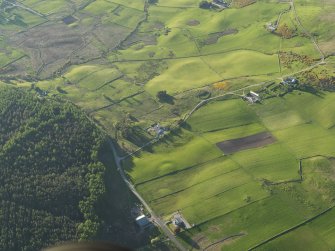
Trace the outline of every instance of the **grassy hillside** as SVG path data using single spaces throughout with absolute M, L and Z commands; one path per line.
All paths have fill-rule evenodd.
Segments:
M 189 223 L 196 226 L 179 235 L 186 245 L 202 249 L 212 244 L 225 250 L 245 250 L 254 246 L 321 213 L 335 204 L 331 195 L 335 184 L 333 177 L 334 168 L 335 142 L 332 135 L 334 119 L 331 114 L 334 93 L 321 92 L 317 95 L 305 92 L 295 91 L 282 97 L 274 97 L 263 100 L 261 104 L 251 105 L 241 99 L 230 99 L 214 102 L 202 107 L 191 116 L 182 130 L 172 132 L 158 143 L 153 146 L 150 152 L 144 152 L 127 162 L 128 172 L 137 188 L 152 206 L 167 221 L 175 211 L 182 213 Z M 215 144 L 222 141 L 253 135 L 266 130 L 275 137 L 275 142 L 230 154 L 220 151 Z M 300 228 L 268 243 L 260 246 L 260 250 L 282 249 L 298 245 L 302 250 L 310 247 L 308 242 L 304 242 L 303 235 L 313 236 L 315 231 L 304 225 Z M 332 238 L 328 237 L 323 241 L 315 242 L 312 250 L 326 250 L 333 247 Z M 324 217 L 330 219 L 331 212 L 315 218 L 315 225 Z M 331 227 L 325 227 L 323 231 L 332 231 Z M 230 241 L 219 241 L 226 238 Z
M 241 9 L 239 3 L 223 11 L 201 9 L 195 1 L 169 1 L 161 0 L 154 4 L 145 4 L 145 1 L 77 1 L 70 5 L 65 1 L 57 1 L 57 8 L 48 1 L 22 1 L 25 5 L 38 13 L 29 13 L 45 21 L 33 27 L 15 24 L 19 32 L 8 24 L 0 26 L 14 32 L 15 36 L 4 35 L 3 45 L 10 51 L 4 55 L 21 55 L 25 57 L 3 62 L 10 65 L 5 67 L 2 74 L 10 79 L 14 85 L 29 86 L 34 79 L 37 86 L 54 94 L 61 95 L 81 107 L 93 117 L 112 135 L 118 134 L 115 123 L 126 118 L 128 113 L 135 118 L 131 125 L 142 129 L 144 143 L 153 138 L 144 131 L 151 125 L 158 122 L 170 125 L 179 120 L 201 100 L 198 95 L 202 90 L 214 95 L 221 94 L 225 91 L 269 81 L 279 82 L 281 78 L 292 74 L 298 76 L 304 84 L 326 87 L 333 86 L 332 74 L 333 58 L 332 53 L 333 35 L 331 11 L 334 7 L 331 1 L 293 1 L 295 3 L 259 0 Z M 120 136 L 118 140 L 121 146 L 128 151 L 134 151 L 140 144 Z M 164 89 L 173 97 L 173 102 L 165 103 L 159 102 L 155 94 Z M 227 87 L 218 90 L 214 85 L 223 80 Z M 44 36 L 47 43 L 36 46 L 39 37 Z M 277 23 L 277 30 L 270 32 L 268 25 Z M 62 48 L 61 52 L 52 50 L 54 45 Z M 20 8 L 10 8 L 8 12 L 13 11 Z M 49 34 L 50 29 L 58 36 Z M 65 9 L 72 11 L 70 15 Z M 319 64 L 324 59 L 325 64 Z

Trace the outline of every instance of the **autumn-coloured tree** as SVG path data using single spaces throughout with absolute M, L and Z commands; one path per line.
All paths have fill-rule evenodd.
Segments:
M 281 25 L 280 25 L 277 30 L 277 33 L 284 38 L 288 39 L 293 37 L 294 33 L 294 31 L 285 23 Z
M 228 88 L 228 83 L 225 81 L 222 81 L 218 82 L 214 84 L 213 85 L 214 88 L 218 90 L 227 90 Z

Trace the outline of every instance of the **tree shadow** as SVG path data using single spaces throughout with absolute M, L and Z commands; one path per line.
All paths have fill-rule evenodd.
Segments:
M 312 94 L 321 98 L 324 98 L 324 95 L 320 90 L 313 86 L 309 85 L 299 85 L 298 90 Z
M 166 94 L 167 95 L 163 98 L 161 98 L 158 100 L 162 103 L 166 103 L 172 105 L 176 104 L 175 103 L 175 98 L 173 96 Z
M 178 232 L 178 237 L 180 238 L 187 243 L 193 248 L 199 250 L 200 248 L 200 247 L 191 237 L 187 235 L 187 230 L 179 233 Z

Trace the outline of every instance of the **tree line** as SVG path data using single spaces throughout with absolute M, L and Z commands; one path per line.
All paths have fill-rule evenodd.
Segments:
M 0 250 L 38 250 L 42 248 L 62 241 L 84 239 L 93 239 L 97 237 L 103 222 L 97 212 L 97 208 L 106 191 L 105 184 L 105 166 L 100 162 L 98 157 L 102 147 L 105 142 L 105 138 L 80 110 L 70 103 L 58 98 L 42 98 L 33 93 L 21 89 L 5 87 L 0 89 L 0 222 L 1 226 L 0 237 Z

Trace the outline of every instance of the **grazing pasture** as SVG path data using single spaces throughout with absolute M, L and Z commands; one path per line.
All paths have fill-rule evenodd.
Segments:
M 288 233 L 283 235 L 278 238 L 263 245 L 255 250 L 274 250 L 279 248 L 283 249 L 306 250 L 306 246 L 311 250 L 328 250 L 334 247 L 335 243 L 333 237 L 335 233 L 335 229 L 332 223 L 332 219 L 335 215 L 334 209 L 331 209 L 330 211 L 320 216 L 306 224 Z
M 240 235 L 229 242 L 218 245 L 228 250 L 245 250 L 321 212 L 331 205 L 330 195 L 335 181 L 332 163 L 327 160 L 299 159 L 318 155 L 335 156 L 333 135 L 333 129 L 328 127 L 332 119 L 309 109 L 333 109 L 325 105 L 335 97 L 333 93 L 321 93 L 317 95 L 295 91 L 281 98 L 277 97 L 265 100 L 260 104 L 250 105 L 241 99 L 230 99 L 209 103 L 193 113 L 182 132 L 168 137 L 154 147 L 150 153 L 143 153 L 127 163 L 128 172 L 138 190 L 150 204 L 166 220 L 176 211 L 180 210 L 188 221 L 196 226 L 190 230 L 181 234 L 180 238 L 191 246 L 196 244 L 203 248 L 225 236 Z M 283 236 L 294 246 L 304 242 L 290 233 Z M 285 242 L 274 241 L 259 248 L 265 250 L 266 245 L 285 247 Z M 224 156 L 213 148 L 217 142 L 222 142 Z M 323 248 L 328 245 L 323 241 L 317 241 L 312 246 Z M 322 168 L 324 174 L 313 174 L 318 168 Z M 304 233 L 309 237 L 314 233 L 306 229 Z M 261 144 L 263 140 L 271 140 L 266 144 Z M 319 193 L 323 194 L 323 199 L 318 198 Z M 307 209 L 303 207 L 304 203 L 308 204 Z M 265 223 L 262 227 L 256 225 Z

